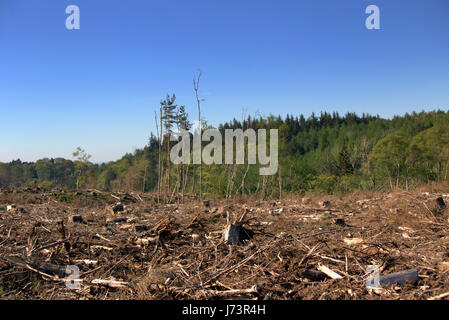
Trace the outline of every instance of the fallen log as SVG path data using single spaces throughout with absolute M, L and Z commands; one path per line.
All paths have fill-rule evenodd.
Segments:
M 32 259 L 23 257 L 15 256 L 8 256 L 3 258 L 10 263 L 23 267 L 24 267 L 48 277 L 52 278 L 54 280 L 58 280 L 53 276 L 57 276 L 59 280 L 60 279 L 65 277 L 66 275 L 67 266 L 56 265 L 51 263 L 38 261 L 33 261 Z
M 379 282 L 381 286 L 396 285 L 400 286 L 403 285 L 408 284 L 412 284 L 412 285 L 416 283 L 418 279 L 418 270 L 416 269 L 409 269 L 411 270 L 407 270 L 399 272 L 381 276 L 380 275 Z

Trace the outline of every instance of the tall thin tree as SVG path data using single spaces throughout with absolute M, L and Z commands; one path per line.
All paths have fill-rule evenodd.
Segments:
M 158 179 L 157 183 L 158 193 L 158 203 L 160 202 L 161 184 L 161 137 L 159 129 L 157 112 L 155 110 L 155 120 L 157 133 L 158 147 Z
M 177 107 L 174 103 L 177 97 L 173 94 L 171 98 L 167 93 L 166 100 L 161 101 L 161 105 L 163 114 L 162 117 L 165 130 L 167 145 L 167 183 L 168 193 L 170 193 L 170 137 L 172 132 L 172 128 L 176 121 L 176 116 L 175 112 Z
M 201 112 L 200 101 L 198 93 L 199 89 L 199 83 L 202 73 L 200 71 L 196 78 L 194 76 L 193 82 L 195 94 L 198 110 L 198 114 L 199 132 L 200 140 L 201 142 L 202 133 Z M 199 177 L 200 191 L 200 201 L 202 198 L 202 147 L 200 142 L 200 148 L 199 152 L 200 156 L 200 173 Z
M 186 111 L 185 110 L 185 106 L 181 105 L 177 111 L 176 120 L 177 127 L 179 132 L 190 130 L 191 126 L 191 125 L 188 119 L 188 115 Z M 184 172 L 185 170 L 184 165 L 181 163 L 178 167 L 178 191 L 179 193 L 179 188 L 181 188 L 182 196 L 182 202 L 184 202 L 185 183 L 186 175 Z

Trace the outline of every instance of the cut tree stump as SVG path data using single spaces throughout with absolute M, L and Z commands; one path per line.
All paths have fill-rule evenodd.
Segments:
M 330 201 L 326 200 L 321 200 L 323 201 L 319 201 L 318 203 L 321 207 L 326 208 L 330 207 L 331 204 Z
M 446 204 L 443 198 L 444 197 L 440 197 L 436 199 L 436 202 L 440 209 L 446 208 Z
M 119 212 L 124 211 L 124 207 L 122 203 L 119 202 L 117 203 L 113 206 L 108 208 L 109 211 L 113 214 L 115 214 Z
M 229 244 L 232 245 L 242 244 L 245 240 L 249 240 L 253 238 L 254 233 L 253 231 L 242 226 L 244 222 L 237 222 L 236 224 L 232 224 L 228 225 L 224 231 L 224 241 Z
M 71 221 L 75 223 L 86 223 L 81 215 L 75 215 L 71 217 Z
M 342 227 L 346 227 L 347 225 L 344 219 L 340 218 L 336 218 L 335 220 L 334 218 L 334 222 L 337 226 L 338 225 Z

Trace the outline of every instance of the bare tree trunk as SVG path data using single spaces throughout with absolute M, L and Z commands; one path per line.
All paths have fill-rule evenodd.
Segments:
M 77 176 L 76 185 L 77 190 L 79 190 L 79 183 L 80 179 L 81 171 L 79 171 Z
M 244 194 L 245 188 L 245 180 L 249 170 L 250 166 L 250 164 L 248 163 L 245 171 L 243 176 L 242 177 L 241 187 L 242 191 L 242 195 Z M 243 166 L 244 168 L 244 165 Z
M 170 186 L 171 188 L 170 181 L 171 168 L 170 161 L 170 132 L 167 132 L 167 172 L 168 176 L 167 179 L 167 188 L 169 195 L 171 191 Z
M 145 171 L 143 181 L 142 193 L 145 193 L 146 175 L 147 175 L 147 164 L 145 167 Z
M 177 178 L 176 189 L 177 201 L 178 205 L 180 203 L 180 199 L 179 195 L 181 187 L 181 178 L 182 176 L 181 169 L 180 165 L 177 165 Z
M 258 192 L 260 187 L 260 175 L 259 175 L 257 184 L 256 189 L 254 194 L 256 194 L 256 196 Z
M 200 100 L 198 94 L 199 82 L 202 74 L 201 71 L 198 75 L 196 81 L 194 77 L 193 81 L 195 94 L 198 108 L 198 117 L 199 125 L 200 145 L 200 173 L 199 177 L 200 189 L 200 201 L 202 198 L 202 142 L 201 144 L 202 138 L 202 130 L 201 115 Z
M 265 198 L 266 188 L 267 179 L 265 178 L 268 177 L 264 175 L 262 179 L 262 189 L 261 187 L 262 200 L 266 199 Z
M 232 195 L 232 191 L 234 183 L 234 179 L 236 172 L 236 168 L 234 164 L 231 164 L 229 168 L 230 168 L 228 176 L 227 194 L 227 196 L 225 197 L 230 198 Z
M 270 198 L 273 199 L 274 187 L 273 188 L 275 180 L 275 175 L 272 175 L 271 177 L 270 188 L 271 192 L 270 194 Z
M 182 194 L 182 203 L 184 203 L 184 197 L 187 184 L 188 176 L 189 165 L 188 163 L 187 168 L 184 169 L 183 177 Z
M 247 168 L 245 172 L 245 165 L 243 162 L 242 169 L 241 190 L 241 194 L 243 195 L 245 191 L 245 180 L 247 173 L 249 169 L 249 162 Z M 242 130 L 245 131 L 249 124 L 248 123 L 245 129 L 245 125 L 246 111 L 243 107 L 242 112 Z M 248 153 L 248 149 L 244 142 L 244 150 L 246 149 L 247 152 L 246 153 L 249 159 Z M 245 138 L 244 141 L 245 143 Z M 249 144 L 249 139 L 248 142 Z
M 160 126 L 159 131 L 160 129 L 160 135 L 159 154 L 159 165 L 161 169 L 160 170 L 160 192 L 162 193 L 163 174 L 162 161 L 162 147 L 163 139 L 162 116 L 163 110 L 161 104 L 160 110 L 160 114 L 159 118 Z
M 444 173 L 444 181 L 447 181 L 447 174 L 449 170 L 449 160 L 446 164 L 446 169 Z
M 191 193 L 193 194 L 195 190 L 196 178 L 196 171 L 194 166 L 193 171 L 193 180 L 192 184 Z
M 281 166 L 279 166 L 278 174 L 279 176 L 279 199 L 281 202 L 282 198 L 282 179 L 281 170 Z
M 399 188 L 399 184 L 400 172 L 400 167 L 401 166 L 397 165 L 397 175 L 396 184 L 396 188 Z
M 407 191 L 409 190 L 408 177 L 408 173 L 409 169 L 407 167 L 406 172 L 405 181 L 406 185 L 406 189 Z
M 155 110 L 155 120 L 157 132 L 158 144 L 158 182 L 157 186 L 158 194 L 158 204 L 160 201 L 161 183 L 161 139 L 159 130 L 158 125 L 158 123 L 157 114 Z

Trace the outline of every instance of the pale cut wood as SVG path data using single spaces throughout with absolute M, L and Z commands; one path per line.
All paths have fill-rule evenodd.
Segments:
M 90 282 L 93 284 L 94 284 L 106 286 L 113 288 L 117 288 L 124 287 L 129 284 L 128 283 L 128 282 L 119 281 L 113 280 L 99 279 L 95 279 Z
M 449 296 L 449 292 L 445 292 L 447 293 L 440 294 L 440 295 L 429 298 L 426 300 L 438 300 L 446 297 Z
M 319 265 L 317 268 L 317 269 L 325 274 L 329 277 L 333 279 L 339 279 L 343 278 L 342 276 L 335 272 L 330 269 L 324 265 Z
M 255 284 L 253 287 L 246 289 L 231 289 L 223 291 L 215 290 L 204 290 L 203 292 L 209 295 L 214 296 L 224 296 L 235 295 L 258 293 L 258 288 Z

